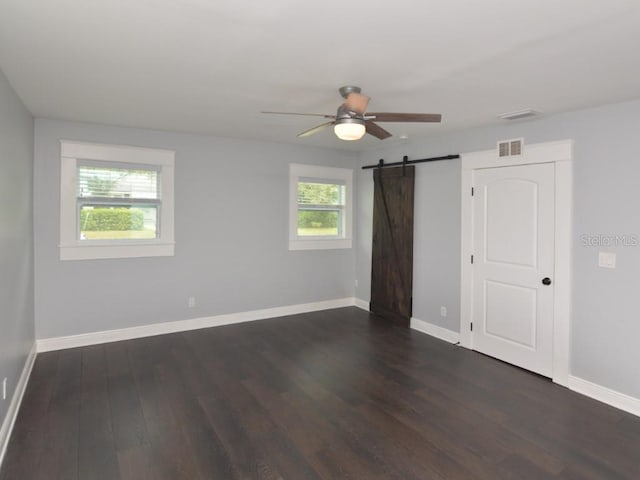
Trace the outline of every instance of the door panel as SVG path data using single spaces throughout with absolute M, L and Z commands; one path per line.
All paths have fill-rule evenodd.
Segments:
M 536 343 L 536 314 L 537 294 L 536 289 L 506 284 L 488 280 L 486 284 L 485 295 L 485 309 L 484 316 L 486 320 L 486 334 L 502 340 L 535 349 Z M 513 321 L 513 318 L 519 318 L 518 322 Z
M 414 188 L 415 166 L 375 169 L 373 173 L 374 179 L 374 199 L 371 292 L 370 310 L 380 316 L 400 325 L 409 326 L 412 310 L 413 227 Z
M 474 235 L 473 296 L 473 346 L 479 351 L 546 376 L 551 376 L 553 355 L 553 285 L 542 285 L 543 277 L 552 277 L 554 266 L 554 238 L 555 172 L 553 164 L 528 165 L 474 170 L 474 200 L 473 209 Z
M 486 236 L 487 260 L 498 263 L 520 265 L 534 267 L 537 263 L 537 230 L 538 186 L 535 182 L 512 179 L 505 179 L 501 181 L 496 181 L 486 186 L 487 217 L 486 222 Z M 509 231 L 509 236 L 503 233 Z

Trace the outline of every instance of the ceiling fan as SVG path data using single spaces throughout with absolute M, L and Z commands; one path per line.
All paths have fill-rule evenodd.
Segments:
M 314 134 L 330 126 L 334 126 L 334 132 L 338 138 L 349 141 L 358 140 L 367 133 L 381 140 L 391 137 L 393 135 L 374 122 L 422 122 L 441 122 L 441 114 L 399 113 L 379 112 L 375 113 L 366 111 L 370 97 L 361 94 L 361 88 L 356 86 L 343 86 L 338 91 L 346 101 L 339 106 L 336 115 L 322 114 L 314 114 L 286 112 L 265 111 L 261 113 L 270 114 L 317 116 L 332 120 L 299 133 L 297 137 L 306 137 Z

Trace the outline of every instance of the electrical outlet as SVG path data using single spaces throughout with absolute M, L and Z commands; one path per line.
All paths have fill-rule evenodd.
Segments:
M 190 296 L 189 298 L 188 296 L 188 307 L 190 308 L 194 308 L 196 304 L 196 300 L 194 296 Z
M 442 317 L 446 317 L 447 315 L 447 308 L 445 306 L 441 306 L 440 311 L 441 318 Z
M 357 288 L 359 285 L 359 283 L 357 279 L 354 281 L 354 286 Z
M 6 376 L 3 380 L 2 385 L 2 399 L 5 400 L 6 400 L 7 392 L 7 380 Z

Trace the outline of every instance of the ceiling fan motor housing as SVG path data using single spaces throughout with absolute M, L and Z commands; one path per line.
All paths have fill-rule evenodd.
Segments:
M 360 115 L 359 115 L 355 112 L 349 111 L 344 104 L 343 104 L 338 107 L 338 109 L 336 115 L 336 120 L 351 119 L 362 119 Z

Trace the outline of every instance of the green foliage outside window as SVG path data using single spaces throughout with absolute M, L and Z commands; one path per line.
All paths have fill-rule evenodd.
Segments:
M 335 211 L 311 210 L 298 210 L 298 227 L 305 228 L 328 228 L 335 229 L 337 234 L 337 232 L 339 217 L 339 213 Z
M 95 208 L 82 208 L 80 221 L 81 231 L 140 231 L 144 229 L 144 215 L 142 211 L 129 208 L 93 207 Z
M 329 206 L 342 205 L 344 204 L 344 185 L 298 182 L 298 204 L 315 205 L 325 205 Z
M 298 235 L 305 236 L 339 236 L 342 217 L 341 210 L 344 204 L 345 185 L 307 182 L 298 182 Z

